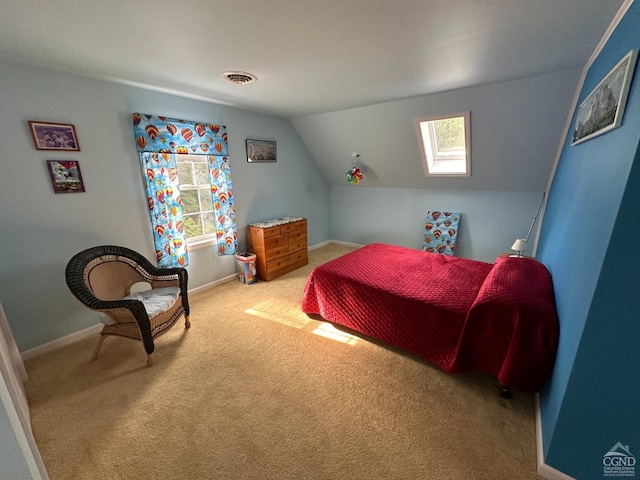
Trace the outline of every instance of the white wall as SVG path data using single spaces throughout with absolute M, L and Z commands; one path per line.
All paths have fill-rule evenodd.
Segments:
M 64 278 L 64 269 L 69 258 L 82 249 L 101 244 L 116 244 L 133 248 L 154 261 L 154 252 L 145 192 L 133 135 L 131 113 L 138 112 L 223 124 L 228 127 L 230 159 L 236 205 L 240 249 L 246 248 L 246 223 L 287 215 L 308 217 L 310 245 L 330 239 L 329 186 L 289 120 L 175 96 L 38 68 L 0 61 L 0 146 L 0 243 L 0 298 L 21 351 L 25 351 L 97 323 L 97 315 L 81 307 L 73 307 Z M 76 126 L 81 152 L 52 152 L 35 150 L 28 127 L 27 120 L 71 123 Z M 191 252 L 190 288 L 201 286 L 235 273 L 234 257 L 218 257 L 213 247 Z M 54 194 L 45 165 L 48 159 L 79 160 L 87 193 Z M 245 138 L 277 140 L 278 163 L 256 165 L 245 162 Z

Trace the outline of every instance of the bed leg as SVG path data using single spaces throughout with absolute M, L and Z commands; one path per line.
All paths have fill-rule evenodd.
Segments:
M 513 397 L 513 393 L 512 392 L 508 387 L 501 385 L 500 386 L 500 393 L 502 398 L 506 399 L 510 399 Z

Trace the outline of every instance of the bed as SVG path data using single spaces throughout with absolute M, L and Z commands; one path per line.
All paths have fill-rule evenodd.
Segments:
M 399 246 L 376 243 L 363 247 L 317 267 L 310 274 L 303 293 L 302 309 L 306 314 L 361 333 L 416 355 L 451 373 L 482 372 L 493 375 L 503 387 L 530 393 L 538 392 L 546 381 L 553 367 L 558 342 L 559 328 L 550 273 L 542 263 L 526 258 L 498 257 L 494 264 L 456 257 L 442 255 Z

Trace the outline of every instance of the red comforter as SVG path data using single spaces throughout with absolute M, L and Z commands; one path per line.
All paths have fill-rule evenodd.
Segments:
M 304 291 L 302 310 L 308 314 L 316 314 L 333 323 L 342 325 L 410 352 L 430 361 L 446 371 L 458 373 L 473 371 L 489 373 L 505 386 L 527 392 L 536 392 L 541 389 L 550 373 L 555 359 L 559 330 L 550 274 L 543 264 L 527 258 L 497 258 L 495 264 L 435 254 L 393 245 L 371 244 L 320 266 L 312 271 Z

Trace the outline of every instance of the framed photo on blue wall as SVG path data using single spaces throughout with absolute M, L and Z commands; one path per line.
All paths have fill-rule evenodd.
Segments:
M 54 123 L 48 122 L 28 121 L 30 129 L 36 149 L 41 150 L 79 151 L 80 149 L 74 125 L 70 124 Z
M 85 192 L 85 189 L 78 161 L 68 160 L 47 160 L 46 162 L 54 192 L 55 194 L 64 193 L 72 193 Z
M 246 139 L 246 143 L 247 163 L 272 163 L 277 161 L 276 141 Z
M 637 59 L 638 50 L 630 50 L 601 81 L 582 103 L 579 108 L 574 127 L 572 145 L 576 145 L 616 128 L 621 125 L 627 99 Z

